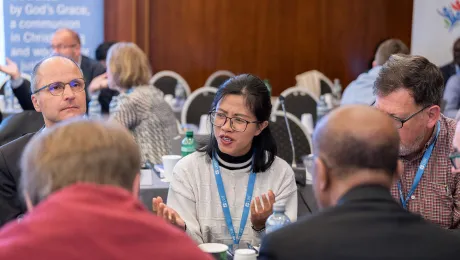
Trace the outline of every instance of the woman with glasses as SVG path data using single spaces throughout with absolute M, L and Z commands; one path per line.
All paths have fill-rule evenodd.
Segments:
M 171 152 L 171 139 L 178 134 L 178 130 L 175 117 L 173 112 L 169 105 L 165 102 L 161 91 L 149 84 L 150 79 L 152 74 L 148 60 L 145 54 L 136 44 L 132 43 L 121 42 L 113 45 L 109 50 L 107 57 L 107 74 L 109 87 L 119 91 L 120 95 L 115 99 L 112 102 L 117 102 L 116 106 L 111 103 L 110 115 L 112 119 L 117 121 L 129 129 L 132 133 L 141 150 L 142 162 L 147 162 L 155 164 L 161 163 L 161 157 Z
M 158 198 L 153 199 L 153 207 L 157 214 L 183 229 L 198 243 L 206 243 L 213 242 L 222 243 L 236 247 L 240 246 L 247 247 L 247 243 L 258 245 L 265 228 L 265 222 L 272 212 L 274 201 L 286 204 L 286 213 L 293 222 L 297 218 L 297 198 L 294 174 L 290 166 L 276 155 L 277 148 L 269 127 L 269 119 L 272 107 L 268 90 L 263 82 L 257 77 L 245 74 L 234 77 L 225 82 L 219 89 L 213 102 L 210 117 L 213 128 L 208 145 L 202 150 L 185 157 L 175 166 L 168 195 L 167 206 Z

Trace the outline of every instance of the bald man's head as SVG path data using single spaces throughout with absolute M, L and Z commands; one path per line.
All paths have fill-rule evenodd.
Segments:
M 39 84 L 40 80 L 40 76 L 42 75 L 41 71 L 42 67 L 45 67 L 43 65 L 47 66 L 51 66 L 51 69 L 58 73 L 59 69 L 62 64 L 67 64 L 72 67 L 75 66 L 81 74 L 81 78 L 83 78 L 83 73 L 81 69 L 75 61 L 70 58 L 69 57 L 57 54 L 54 54 L 50 56 L 43 59 L 36 64 L 33 69 L 31 77 L 31 93 L 34 93 L 37 88 L 43 87 Z
M 33 70 L 31 90 L 33 95 L 31 97 L 35 110 L 42 113 L 46 126 L 49 127 L 68 118 L 85 115 L 86 109 L 86 102 L 85 85 L 82 71 L 76 63 L 68 57 L 60 56 L 51 56 L 38 63 Z
M 314 132 L 314 137 L 313 144 L 315 153 L 320 156 L 331 169 L 337 169 L 336 174 L 339 177 L 345 177 L 360 169 L 376 170 L 387 173 L 392 176 L 396 173 L 399 148 L 399 136 L 393 123 L 387 115 L 371 107 L 358 105 L 354 106 L 347 106 L 339 108 L 320 121 Z
M 57 30 L 54 34 L 51 40 L 51 46 L 55 54 L 59 54 L 68 57 L 72 59 L 76 62 L 79 62 L 81 55 L 81 42 L 78 33 L 70 29 L 64 28 Z
M 73 30 L 66 28 L 62 28 L 55 31 L 54 36 L 64 36 L 72 38 L 76 43 L 81 44 L 81 41 L 78 33 Z

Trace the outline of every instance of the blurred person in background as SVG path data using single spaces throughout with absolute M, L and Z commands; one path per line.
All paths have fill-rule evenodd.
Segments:
M 142 161 L 144 164 L 147 160 L 154 164 L 158 164 L 162 163 L 162 156 L 167 155 L 171 153 L 171 141 L 178 133 L 178 128 L 175 116 L 169 104 L 164 101 L 164 93 L 148 83 L 152 74 L 149 62 L 144 52 L 134 43 L 121 42 L 112 46 L 109 50 L 107 57 L 107 74 L 109 87 L 120 92 L 115 111 L 111 111 L 110 118 L 120 123 L 131 131 L 141 150 Z
M 398 162 L 399 146 L 399 138 L 392 119 L 385 114 L 369 106 L 356 105 L 345 106 L 335 110 L 320 121 L 315 129 L 313 141 L 314 153 L 311 172 L 313 176 L 313 192 L 321 211 L 315 215 L 287 226 L 265 236 L 260 249 L 259 259 L 287 259 L 291 260 L 302 259 L 326 259 L 330 260 L 349 259 L 408 259 L 413 260 L 458 259 L 460 252 L 460 236 L 426 221 L 421 216 L 406 211 L 393 198 L 390 191 L 393 182 L 402 172 L 402 164 Z
M 373 86 L 376 79 L 381 69 L 383 64 L 389 59 L 392 54 L 402 53 L 403 54 L 409 54 L 409 49 L 401 40 L 397 39 L 389 39 L 380 44 L 375 54 L 374 60 L 372 64 L 373 68 L 367 72 L 359 75 L 357 79 L 352 82 L 345 88 L 341 101 L 341 105 L 352 104 L 364 104 L 371 105 L 375 101 L 375 97 L 373 93 Z
M 98 46 L 95 51 L 95 59 L 105 67 L 107 67 L 106 60 L 108 52 L 108 51 L 112 45 L 116 44 L 116 42 L 110 41 L 108 42 L 104 42 L 98 45 Z
M 21 203 L 19 191 L 19 181 L 21 173 L 18 162 L 26 145 L 31 139 L 35 135 L 45 131 L 48 128 L 59 122 L 70 118 L 84 115 L 86 111 L 86 104 L 85 83 L 83 78 L 83 74 L 79 66 L 71 59 L 67 57 L 55 55 L 44 59 L 35 66 L 32 75 L 32 85 L 29 91 L 33 93 L 31 99 L 34 107 L 36 111 L 41 113 L 45 123 L 45 128 L 36 133 L 29 133 L 15 140 L 0 147 L 0 226 L 13 219 L 18 217 L 25 212 L 25 206 Z
M 445 116 L 455 119 L 457 115 L 460 108 L 460 75 L 452 75 L 447 82 L 444 90 L 443 99 L 445 103 L 444 112 L 443 112 Z
M 86 56 L 81 54 L 81 41 L 78 33 L 70 29 L 64 28 L 57 30 L 53 35 L 51 42 L 51 46 L 53 53 L 68 57 L 77 63 L 80 67 L 84 74 L 85 86 L 88 87 L 93 79 L 105 72 L 105 67 L 100 63 Z M 24 109 L 34 109 L 30 99 L 30 82 L 24 78 L 20 77 L 20 73 L 17 64 L 10 60 L 6 60 L 8 61 L 6 66 L 1 66 L 0 70 L 11 76 L 12 80 L 11 85 L 16 96 L 19 102 Z M 109 105 L 114 92 L 107 89 L 102 89 L 99 98 L 102 112 L 107 114 L 109 110 Z M 89 102 L 89 93 L 87 93 L 87 102 Z
M 274 201 L 285 204 L 286 214 L 293 222 L 297 219 L 297 189 L 293 170 L 285 161 L 277 157 L 277 147 L 269 127 L 269 119 L 272 107 L 268 89 L 262 80 L 252 75 L 244 74 L 229 79 L 219 89 L 212 104 L 210 119 L 213 129 L 206 147 L 181 159 L 174 168 L 166 206 L 160 198 L 154 198 L 152 207 L 157 214 L 183 229 L 198 243 L 221 243 L 234 247 L 247 248 L 247 243 L 258 245 L 265 229 L 265 222 L 272 213 Z M 232 228 L 235 235 L 234 239 L 230 236 Z M 227 203 L 220 201 L 224 196 Z M 226 223 L 233 223 L 228 227 Z
M 198 260 L 211 258 L 199 249 L 193 241 L 180 230 L 148 212 L 138 199 L 140 180 L 139 172 L 140 158 L 139 149 L 129 132 L 118 124 L 77 119 L 53 126 L 31 140 L 25 150 L 21 162 L 23 174 L 21 178 L 22 190 L 29 211 L 20 222 L 11 222 L 0 230 L 0 259 L 34 259 L 38 260 L 53 259 L 146 259 L 193 259 Z
M 114 100 L 112 107 L 117 103 L 116 96 L 119 96 L 119 91 L 108 88 L 108 84 L 107 73 L 103 73 L 93 79 L 87 89 L 88 93 L 90 97 L 94 96 L 95 94 L 98 96 L 98 100 L 101 105 L 101 110 L 102 114 L 108 114 L 111 108 L 110 103 Z M 111 46 L 117 42 L 103 42 L 96 48 L 95 53 L 96 60 L 106 68 L 107 67 L 106 60 L 108 52 Z
M 440 68 L 443 77 L 444 83 L 444 85 L 447 85 L 448 80 L 454 75 L 460 75 L 460 38 L 458 38 L 454 43 L 452 49 L 453 61 L 441 67 Z

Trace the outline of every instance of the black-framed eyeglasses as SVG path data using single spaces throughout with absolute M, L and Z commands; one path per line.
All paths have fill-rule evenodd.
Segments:
M 449 158 L 453 167 L 455 168 L 453 169 L 458 169 L 458 168 L 460 165 L 460 153 L 455 147 L 454 150 L 449 156 Z
M 66 85 L 69 85 L 73 93 L 82 92 L 85 88 L 85 82 L 83 78 L 76 78 L 78 79 L 74 79 L 67 83 L 61 82 L 54 82 L 44 86 L 40 88 L 33 92 L 33 94 L 35 94 L 45 89 L 49 89 L 48 90 L 52 95 L 57 96 L 61 96 L 64 92 Z
M 395 126 L 397 129 L 401 129 L 405 123 L 427 108 L 431 106 L 430 105 L 423 107 L 423 108 L 416 112 L 404 119 L 402 119 L 398 117 L 391 115 L 389 116 L 392 117 L 394 120 Z
M 214 111 L 209 113 L 211 121 L 211 122 L 214 126 L 221 127 L 225 125 L 228 118 L 230 121 L 230 126 L 234 131 L 239 132 L 243 132 L 247 129 L 247 125 L 252 123 L 257 124 L 261 122 L 257 121 L 248 121 L 244 119 L 237 117 L 228 117 L 223 113 L 222 113 Z

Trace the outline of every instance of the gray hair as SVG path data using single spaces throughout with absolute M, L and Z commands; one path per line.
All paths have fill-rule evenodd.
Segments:
M 422 56 L 415 56 L 399 54 L 391 56 L 388 62 L 384 64 L 374 84 L 374 94 L 377 96 L 386 96 L 400 89 L 405 89 L 409 91 L 414 99 L 415 103 L 420 106 L 440 105 L 443 93 L 444 86 L 444 82 L 442 74 L 438 67 Z
M 72 59 L 68 57 L 58 54 L 53 54 L 49 56 L 44 58 L 41 60 L 34 66 L 31 77 L 31 83 L 30 88 L 32 95 L 35 91 L 35 90 L 44 86 L 38 86 L 39 77 L 38 74 L 40 68 L 43 62 L 44 62 L 49 59 L 56 58 L 63 58 L 70 61 L 75 64 L 75 65 L 79 70 L 82 76 L 83 76 L 83 72 L 78 64 Z
M 30 197 L 32 203 L 36 204 L 43 200 L 56 191 L 78 183 L 84 183 L 113 186 L 132 191 L 133 183 L 140 170 L 141 161 L 140 156 L 140 150 L 130 132 L 119 123 L 90 120 L 83 118 L 73 118 L 57 124 L 43 132 L 37 133 L 27 145 L 21 158 L 21 190 Z

